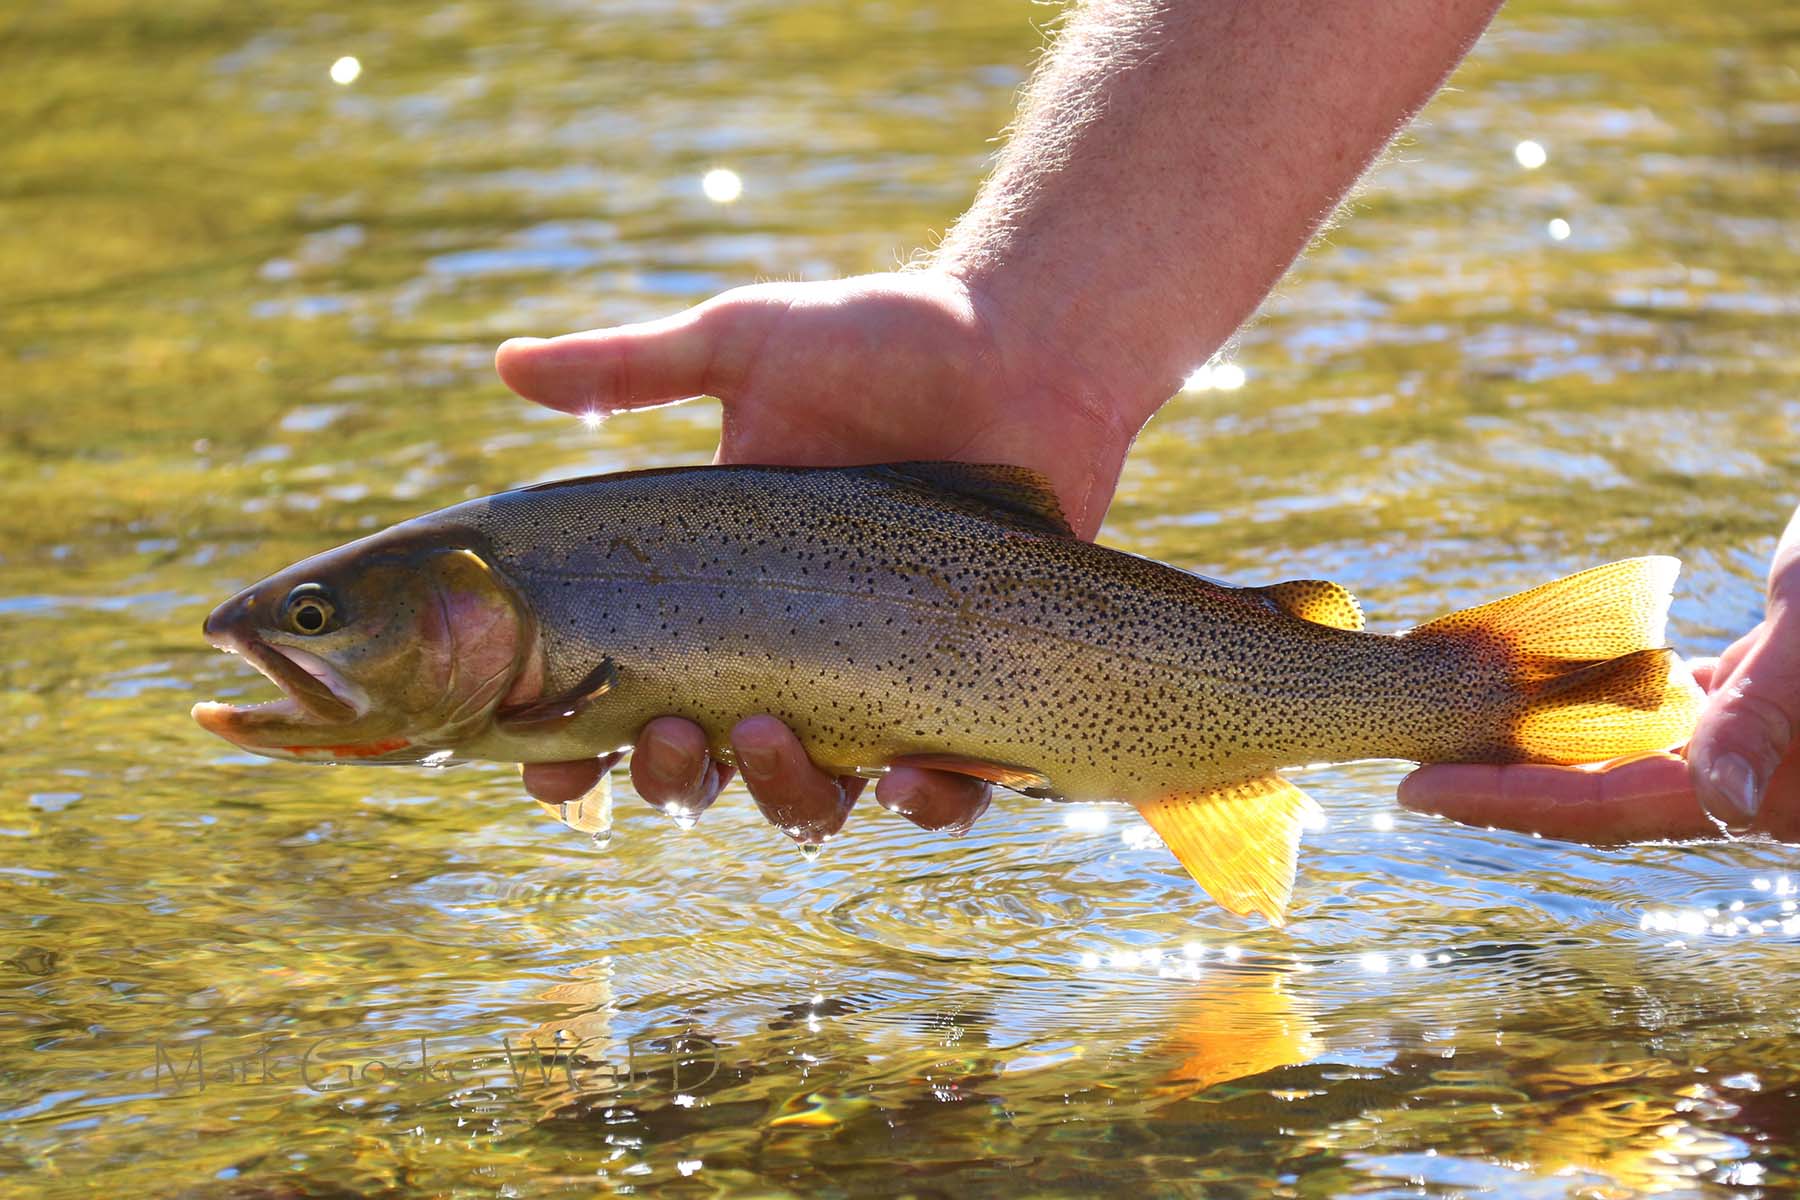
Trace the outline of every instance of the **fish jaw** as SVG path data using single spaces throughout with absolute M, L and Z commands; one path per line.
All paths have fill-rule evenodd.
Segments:
M 191 715 L 202 728 L 247 750 L 280 757 L 302 757 L 303 746 L 291 744 L 297 739 L 339 730 L 346 732 L 368 712 L 368 697 L 322 659 L 298 649 L 280 649 L 256 636 L 237 632 L 221 616 L 236 601 L 229 601 L 210 617 L 204 630 L 216 648 L 242 658 L 282 691 L 280 698 L 244 706 L 207 700 L 193 705 Z M 343 749 L 347 741 L 333 748 Z

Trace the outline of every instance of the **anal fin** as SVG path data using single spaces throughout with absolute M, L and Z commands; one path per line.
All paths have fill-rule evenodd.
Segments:
M 904 766 L 936 770 L 966 775 L 1018 791 L 1029 789 L 1049 789 L 1051 780 L 1041 772 L 1034 769 L 949 753 L 919 753 L 899 756 L 890 762 L 889 766 Z
M 1304 823 L 1319 813 L 1318 806 L 1297 787 L 1273 774 L 1206 791 L 1177 792 L 1134 804 L 1138 811 L 1169 847 L 1185 869 L 1217 903 L 1239 916 L 1257 912 L 1273 926 L 1282 927 L 1293 886 L 1300 833 Z

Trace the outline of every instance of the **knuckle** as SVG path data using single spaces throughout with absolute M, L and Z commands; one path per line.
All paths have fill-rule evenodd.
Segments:
M 1756 687 L 1750 679 L 1734 686 L 1734 693 L 1720 717 L 1727 730 L 1745 728 L 1757 735 L 1760 741 L 1784 748 L 1792 744 L 1796 727 L 1795 713 L 1800 704 L 1800 697 L 1782 691 Z

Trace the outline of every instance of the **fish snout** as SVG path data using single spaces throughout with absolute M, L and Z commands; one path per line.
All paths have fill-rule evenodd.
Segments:
M 235 651 L 241 649 L 244 629 L 249 622 L 251 608 L 255 598 L 254 590 L 247 590 L 227 599 L 212 610 L 203 623 L 202 633 L 212 645 L 222 650 Z

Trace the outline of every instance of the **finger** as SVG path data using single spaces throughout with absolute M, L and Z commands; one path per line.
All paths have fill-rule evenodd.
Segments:
M 992 790 L 990 784 L 972 777 L 944 771 L 896 766 L 876 783 L 875 797 L 880 804 L 926 830 L 947 832 L 952 836 L 961 837 L 990 806 Z
M 662 717 L 649 722 L 640 732 L 632 753 L 630 772 L 634 788 L 649 804 L 675 819 L 690 824 L 713 803 L 730 775 L 730 769 L 711 760 L 704 731 L 695 723 L 675 717 Z
M 853 777 L 835 778 L 815 767 L 792 732 L 778 720 L 767 715 L 744 719 L 731 731 L 730 740 L 743 778 L 763 815 L 772 823 L 802 844 L 818 844 L 840 831 L 866 781 Z
M 552 408 L 584 415 L 671 403 L 705 393 L 722 397 L 735 390 L 749 374 L 775 323 L 790 309 L 795 285 L 765 284 L 735 289 L 683 312 L 659 320 L 544 339 L 514 338 L 502 344 L 496 354 L 496 368 L 505 384 L 520 395 Z
M 1747 653 L 1765 638 L 1766 622 L 1761 622 L 1726 648 L 1715 661 L 1715 666 L 1710 684 L 1702 685 L 1710 692 L 1731 678 Z
M 1761 640 L 1763 625 L 1759 625 L 1726 648 L 1719 656 L 1698 658 L 1686 660 L 1688 668 L 1696 683 L 1703 691 L 1710 692 L 1729 678 L 1744 655 L 1752 645 Z
M 702 307 L 654 321 L 551 338 L 514 338 L 499 346 L 494 364 L 504 384 L 522 396 L 551 408 L 579 414 L 605 413 L 672 402 L 708 392 L 714 350 L 712 332 Z
M 616 753 L 596 758 L 556 762 L 521 764 L 521 776 L 526 791 L 534 800 L 553 805 L 578 800 L 592 790 L 620 756 Z
M 1705 809 L 1729 830 L 1744 830 L 1754 823 L 1773 775 L 1793 744 L 1800 725 L 1800 613 L 1772 604 L 1760 638 L 1743 651 L 1727 676 L 1722 662 L 1687 751 L 1694 787 Z
M 1791 753 L 1774 775 L 1756 824 L 1757 829 L 1785 842 L 1800 843 L 1800 752 Z
M 1707 818 L 1690 784 L 1685 762 L 1673 755 L 1644 755 L 1603 768 L 1521 765 L 1447 764 L 1423 767 L 1402 781 L 1399 792 L 1400 805 L 1413 811 L 1436 814 L 1470 825 L 1495 827 L 1592 844 L 1614 844 L 1633 841 L 1690 839 L 1717 835 L 1716 826 Z

